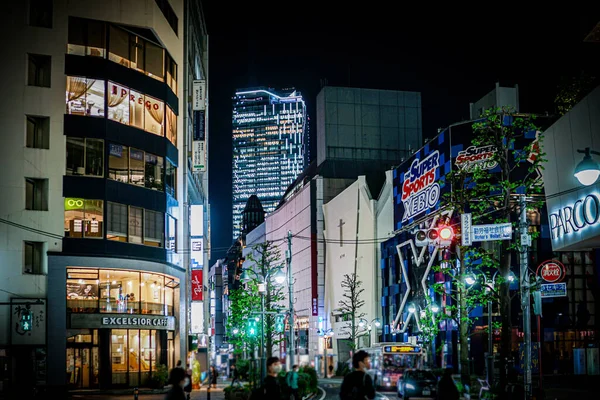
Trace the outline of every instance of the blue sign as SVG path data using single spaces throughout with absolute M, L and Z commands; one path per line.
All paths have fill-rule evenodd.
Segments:
M 512 227 L 511 223 L 503 223 L 499 224 L 474 225 L 472 228 L 472 241 L 475 242 L 485 241 L 506 240 L 510 240 L 512 237 Z
M 567 296 L 567 286 L 566 282 L 560 282 L 562 283 L 542 284 L 540 290 L 542 298 L 565 297 Z

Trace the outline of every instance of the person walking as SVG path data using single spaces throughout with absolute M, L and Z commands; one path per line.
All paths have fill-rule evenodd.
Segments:
M 167 393 L 166 392 L 165 400 L 186 400 L 186 397 L 183 388 L 185 384 L 185 372 L 183 368 L 179 368 L 175 367 L 170 372 L 168 381 L 171 386 Z
M 211 384 L 213 388 L 216 388 L 217 386 L 217 379 L 219 374 L 218 373 L 214 365 L 210 367 L 210 383 L 209 387 Z
M 446 368 L 443 374 L 438 383 L 437 388 L 437 400 L 459 400 L 460 394 L 458 390 L 452 377 L 452 368 Z
M 340 400 L 368 399 L 370 400 L 375 398 L 376 394 L 372 378 L 366 371 L 371 368 L 370 354 L 363 350 L 359 350 L 353 355 L 352 362 L 354 371 L 345 376 L 340 389 Z
M 291 371 L 288 372 L 286 376 L 286 382 L 289 387 L 294 400 L 298 400 L 300 399 L 299 395 L 298 378 L 298 369 L 299 371 L 298 365 L 294 365 Z
M 193 387 L 192 386 L 192 370 L 190 366 L 186 366 L 188 367 L 185 370 L 185 380 L 184 391 L 186 394 L 186 400 L 190 400 Z
M 239 378 L 238 372 L 235 364 L 233 364 L 230 366 L 231 376 L 232 377 L 231 386 L 233 386 L 237 381 L 238 385 L 240 383 Z
M 278 381 L 277 376 L 281 372 L 282 368 L 280 361 L 278 357 L 269 357 L 266 362 L 267 366 L 267 375 L 265 378 L 263 383 L 264 395 L 263 399 L 268 400 L 281 400 L 281 388 Z

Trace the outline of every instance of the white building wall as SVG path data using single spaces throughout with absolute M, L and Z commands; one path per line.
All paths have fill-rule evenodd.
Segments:
M 369 323 L 378 317 L 378 304 L 376 300 L 378 263 L 376 259 L 378 245 L 374 240 L 376 236 L 376 200 L 372 199 L 364 176 L 360 176 L 357 181 L 329 202 L 323 206 L 324 217 L 326 229 L 324 235 L 326 244 L 325 293 L 325 316 L 328 320 L 327 327 L 334 329 L 333 354 L 341 360 L 347 359 L 350 354 L 342 355 L 338 354 L 338 340 L 350 337 L 341 333 L 349 326 L 350 322 L 335 322 L 334 315 L 338 314 L 339 301 L 343 299 L 344 290 L 341 285 L 345 275 L 356 272 L 358 279 L 362 282 L 361 287 L 364 291 L 360 298 L 366 302 L 359 312 L 365 314 L 363 318 Z M 368 345 L 368 338 L 361 338 L 359 345 Z

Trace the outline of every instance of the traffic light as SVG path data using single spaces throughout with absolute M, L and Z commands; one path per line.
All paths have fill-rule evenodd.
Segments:
M 416 232 L 415 239 L 415 244 L 420 247 L 431 245 L 437 245 L 441 247 L 446 247 L 450 246 L 455 235 L 453 228 L 449 225 L 444 224 L 434 228 L 426 229 L 421 229 Z
M 279 333 L 285 332 L 284 331 L 284 315 L 277 315 L 275 321 L 275 331 Z
M 32 319 L 31 310 L 27 309 L 23 309 L 22 311 L 21 309 L 20 323 L 20 327 L 23 332 L 31 331 L 32 327 Z
M 248 321 L 247 330 L 247 334 L 249 337 L 253 337 L 257 336 L 258 332 L 257 323 L 256 319 L 253 317 L 251 317 Z

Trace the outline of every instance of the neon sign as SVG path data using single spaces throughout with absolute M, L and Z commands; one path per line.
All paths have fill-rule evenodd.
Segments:
M 436 180 L 436 171 L 440 165 L 440 156 L 437 150 L 421 160 L 415 159 L 412 163 L 409 169 L 404 175 L 404 181 L 402 187 L 402 201 L 404 205 L 404 214 L 402 218 L 402 223 L 428 209 L 435 207 L 439 200 L 440 194 L 440 187 Z
M 586 196 L 582 199 L 577 200 L 571 205 L 564 206 L 557 211 L 550 214 L 549 218 L 552 240 L 557 239 L 562 236 L 570 235 L 585 229 L 596 224 L 600 217 L 600 198 L 598 194 L 593 193 Z

